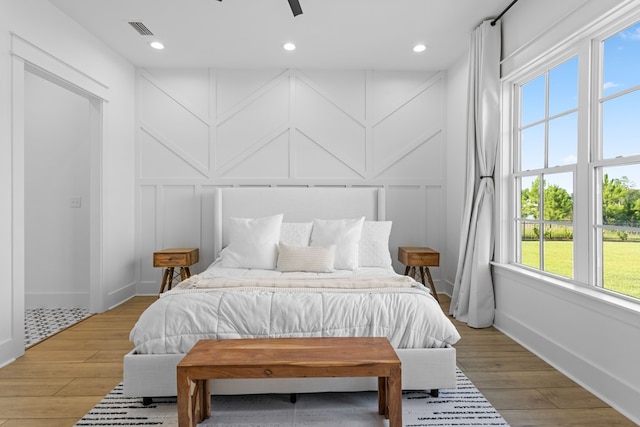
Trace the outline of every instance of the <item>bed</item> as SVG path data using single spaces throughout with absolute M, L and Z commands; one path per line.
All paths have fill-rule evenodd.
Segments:
M 404 390 L 436 390 L 456 386 L 455 342 L 461 337 L 425 286 L 393 271 L 388 242 L 392 223 L 385 220 L 385 193 L 381 188 L 217 188 L 214 194 L 214 250 L 217 259 L 203 272 L 193 276 L 164 294 L 141 315 L 129 337 L 136 347 L 124 357 L 124 395 L 148 398 L 176 395 L 176 365 L 198 339 L 211 338 L 225 339 L 267 337 L 335 336 L 387 336 L 395 348 L 402 363 L 402 382 Z M 212 394 L 290 393 L 377 390 L 377 378 L 332 378 L 294 379 L 231 379 L 212 382 Z

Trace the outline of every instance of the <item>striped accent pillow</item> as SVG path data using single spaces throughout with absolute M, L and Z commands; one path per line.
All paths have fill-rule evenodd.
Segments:
M 279 242 L 279 253 L 277 263 L 277 270 L 285 272 L 301 271 L 306 272 L 334 272 L 334 264 L 336 245 L 324 246 L 299 246 L 289 245 Z

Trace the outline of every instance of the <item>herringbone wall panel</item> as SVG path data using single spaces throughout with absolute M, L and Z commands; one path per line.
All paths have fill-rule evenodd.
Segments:
M 137 106 L 139 261 L 140 266 L 139 291 L 153 293 L 161 272 L 151 266 L 151 253 L 164 247 L 191 246 L 200 248 L 202 261 L 192 270 L 201 271 L 214 259 L 211 230 L 213 188 L 220 186 L 368 186 L 385 187 L 387 195 L 387 219 L 394 221 L 391 243 L 393 258 L 398 245 L 428 245 L 437 248 L 444 238 L 443 229 L 444 142 L 445 80 L 442 73 L 427 72 L 302 70 L 150 69 L 138 72 Z M 438 281 L 439 273 L 436 268 L 434 277 Z

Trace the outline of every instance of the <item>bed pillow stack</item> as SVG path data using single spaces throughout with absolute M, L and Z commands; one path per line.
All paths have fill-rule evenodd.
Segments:
M 361 267 L 390 267 L 392 262 L 389 250 L 389 240 L 392 221 L 365 221 L 365 218 L 328 220 L 315 219 L 311 222 L 297 223 L 283 223 L 283 214 L 260 218 L 230 218 L 229 225 L 230 244 L 220 252 L 220 266 L 225 267 L 277 270 L 281 271 L 330 272 L 336 270 L 355 270 Z

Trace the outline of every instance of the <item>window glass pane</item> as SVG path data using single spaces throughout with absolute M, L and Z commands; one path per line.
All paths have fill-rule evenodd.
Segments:
M 545 132 L 545 126 L 543 122 L 541 124 L 522 130 L 521 137 L 521 170 L 523 171 L 544 168 Z
M 521 126 L 525 126 L 531 123 L 541 120 L 545 118 L 545 97 L 546 75 L 544 74 L 522 86 L 521 91 Z
M 558 174 L 545 174 L 543 178 L 544 180 L 544 219 L 552 221 L 566 221 L 568 225 L 572 225 L 573 215 L 573 173 L 560 173 Z
M 617 233 L 612 233 L 612 230 L 604 230 L 603 255 L 603 286 L 604 288 L 630 296 L 640 298 L 640 261 L 640 230 L 637 232 L 627 232 L 623 241 Z
M 605 40 L 603 44 L 604 53 L 603 76 L 603 92 L 605 96 L 640 85 L 640 22 L 628 28 Z
M 605 159 L 631 155 L 640 154 L 640 90 L 606 101 L 603 106 L 603 115 L 602 119 L 603 135 L 603 158 Z
M 602 173 L 602 224 L 621 226 L 640 227 L 640 164 L 630 165 L 603 168 Z
M 520 217 L 524 219 L 540 219 L 539 208 L 540 205 L 539 200 L 539 184 L 540 180 L 539 177 L 523 177 L 521 180 L 521 210 Z
M 578 98 L 578 58 L 575 57 L 549 71 L 549 116 L 554 116 L 569 110 L 577 108 Z
M 573 227 L 569 225 L 548 224 L 544 226 L 544 270 L 548 272 L 570 278 L 573 278 Z
M 551 167 L 570 164 L 575 164 L 577 160 L 577 112 L 568 115 L 559 117 L 550 121 L 549 126 L 548 167 Z
M 523 222 L 521 225 L 521 243 L 520 241 L 521 264 L 538 269 L 540 268 L 540 263 L 539 261 L 540 257 L 539 253 L 540 249 L 539 224 L 531 222 Z

